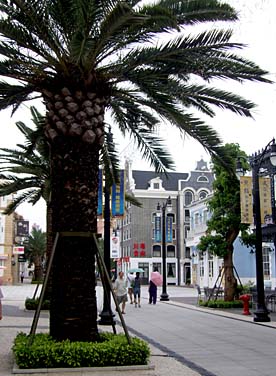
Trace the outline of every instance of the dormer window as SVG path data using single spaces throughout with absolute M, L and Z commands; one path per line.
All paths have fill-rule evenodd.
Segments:
M 203 182 L 208 183 L 209 181 L 209 180 L 206 176 L 202 175 L 198 177 L 197 182 L 201 182 L 202 183 Z
M 164 188 L 162 186 L 162 179 L 161 181 L 160 177 L 157 177 L 149 181 L 149 188 L 147 189 L 152 190 L 164 190 Z

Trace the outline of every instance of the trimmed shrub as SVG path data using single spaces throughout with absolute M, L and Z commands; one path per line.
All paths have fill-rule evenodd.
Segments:
M 124 334 L 100 333 L 98 342 L 71 342 L 67 340 L 59 342 L 51 338 L 49 334 L 41 333 L 34 335 L 33 342 L 29 345 L 29 335 L 23 333 L 19 333 L 14 340 L 13 351 L 18 367 L 24 369 L 47 368 L 63 368 L 120 366 L 133 365 L 143 365 L 148 364 L 150 353 L 149 345 L 143 340 L 136 338 L 131 338 L 131 344 L 129 344 Z
M 229 301 L 219 300 L 210 300 L 209 302 L 205 301 L 200 301 L 199 304 L 201 306 L 212 308 L 230 309 L 233 308 L 242 308 L 243 306 L 243 302 L 239 300 Z
M 38 306 L 39 300 L 39 298 L 34 299 L 30 298 L 26 298 L 25 303 L 25 308 L 28 310 L 36 310 Z M 44 310 L 49 310 L 50 306 L 50 302 L 49 300 L 45 300 L 42 302 L 42 306 L 41 309 Z

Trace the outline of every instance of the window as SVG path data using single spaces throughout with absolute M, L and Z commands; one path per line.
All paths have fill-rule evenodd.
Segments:
M 167 266 L 167 277 L 174 278 L 176 277 L 176 270 L 175 263 L 168 263 Z
M 209 180 L 206 176 L 202 175 L 198 177 L 197 182 L 209 182 Z
M 193 198 L 194 196 L 192 191 L 185 191 L 184 196 L 184 202 L 185 206 L 190 205 L 193 200 Z
M 202 252 L 199 255 L 199 273 L 200 277 L 204 277 L 204 258 Z
M 150 264 L 146 263 L 139 262 L 138 264 L 138 268 L 142 268 L 144 271 L 141 275 L 140 273 L 140 278 L 141 276 L 143 280 L 144 279 L 148 280 L 149 276 L 149 265 Z
M 153 245 L 153 257 L 161 257 L 161 246 L 159 245 Z
M 185 212 L 185 222 L 188 222 L 189 224 L 190 220 L 190 211 L 186 209 Z
M 269 256 L 270 248 L 268 247 L 263 247 L 263 265 L 264 275 L 264 279 L 269 280 L 270 278 L 270 263 Z
M 173 213 L 168 213 L 167 216 L 168 217 L 172 218 L 172 223 L 175 223 L 175 214 Z
M 211 254 L 209 254 L 208 263 L 209 272 L 209 276 L 211 279 L 214 275 L 213 255 Z
M 152 264 L 153 270 L 153 272 L 156 268 L 161 275 L 161 263 L 154 263 Z
M 206 224 L 208 217 L 207 219 L 208 215 L 208 211 L 206 210 L 204 210 L 203 213 L 203 223 Z
M 147 189 L 152 190 L 163 190 L 162 183 L 162 179 L 161 181 L 160 177 L 157 177 L 149 181 L 149 188 Z
M 201 224 L 200 223 L 200 217 L 199 213 L 195 213 L 195 223 L 194 221 L 195 225 Z
M 167 257 L 175 257 L 175 246 L 173 245 L 168 245 L 167 248 Z
M 201 200 L 207 197 L 208 193 L 207 191 L 203 190 L 199 192 L 199 199 Z
M 172 229 L 173 239 L 176 239 L 176 230 L 174 229 Z

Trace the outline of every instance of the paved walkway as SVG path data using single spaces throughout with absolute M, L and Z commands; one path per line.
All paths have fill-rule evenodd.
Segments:
M 251 316 L 242 316 L 242 309 L 233 311 L 228 310 L 220 311 L 197 307 L 196 302 L 197 293 L 195 289 L 169 286 L 168 291 L 170 298 L 169 302 L 160 302 L 155 306 L 147 304 L 147 287 L 143 286 L 142 291 L 142 305 L 140 309 L 128 304 L 126 314 L 124 318 L 131 334 L 146 339 L 150 344 L 152 352 L 151 363 L 155 366 L 155 370 L 137 371 L 123 371 L 124 376 L 165 376 L 169 373 L 173 376 L 228 376 L 232 375 L 247 376 L 275 376 L 276 359 L 274 355 L 276 318 L 273 313 L 271 323 L 255 324 Z M 27 296 L 32 298 L 35 286 L 26 283 L 16 286 L 1 286 L 5 297 L 3 301 L 3 319 L 0 323 L 0 375 L 5 376 L 11 374 L 13 364 L 11 351 L 12 341 L 19 331 L 29 332 L 31 326 L 33 313 L 24 311 L 24 302 Z M 48 331 L 48 313 L 42 312 L 39 320 L 38 331 Z M 102 292 L 101 287 L 97 287 L 98 305 L 101 311 L 102 301 Z M 122 375 L 122 372 L 113 371 L 112 376 Z M 119 322 L 116 326 L 118 332 L 123 330 Z M 94 372 L 94 376 L 103 375 L 103 373 Z M 112 328 L 101 326 L 102 330 L 110 329 Z M 84 374 L 88 373 L 75 372 L 74 374 Z M 261 342 L 260 350 L 256 347 Z

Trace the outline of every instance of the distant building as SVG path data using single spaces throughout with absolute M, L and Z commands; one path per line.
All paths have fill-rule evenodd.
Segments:
M 201 287 L 213 287 L 221 283 L 224 284 L 223 278 L 223 259 L 212 254 L 207 251 L 203 252 L 197 249 L 200 238 L 206 234 L 207 226 L 207 222 L 211 215 L 207 207 L 209 196 L 205 199 L 192 202 L 189 206 L 190 218 L 190 228 L 187 233 L 186 242 L 186 246 L 190 249 L 191 261 L 191 282 L 193 285 L 197 284 Z M 250 283 L 256 285 L 256 268 L 255 251 L 243 245 L 239 237 L 234 241 L 233 264 L 235 268 L 234 273 L 238 280 L 238 283 L 246 284 Z M 275 246 L 273 242 L 263 241 L 263 260 L 264 282 L 265 287 L 276 288 L 275 267 Z
M 172 213 L 165 213 L 171 225 L 166 243 L 167 283 L 177 285 L 190 284 L 191 280 L 190 268 L 191 268 L 190 250 L 185 243 L 186 234 L 189 229 L 189 211 L 188 206 L 195 200 L 203 200 L 211 193 L 214 176 L 204 160 L 199 160 L 194 171 L 188 172 L 169 172 L 168 174 L 145 171 L 132 170 L 130 161 L 126 161 L 126 191 L 131 194 L 142 204 L 141 208 L 128 204 L 124 218 L 118 222 L 121 241 L 121 256 L 118 260 L 118 268 L 125 270 L 135 267 L 144 268 L 143 279 L 146 284 L 152 269 L 157 268 L 162 273 L 162 243 L 155 235 L 155 218 L 157 214 L 157 204 L 162 205 L 170 195 L 172 202 Z
M 3 212 L 12 198 L 8 196 L 3 196 L 5 197 L 0 197 L 0 278 L 3 284 L 11 284 L 17 281 L 17 274 L 15 268 L 16 264 L 16 260 L 13 255 L 14 235 L 14 214 L 8 215 L 4 215 Z

